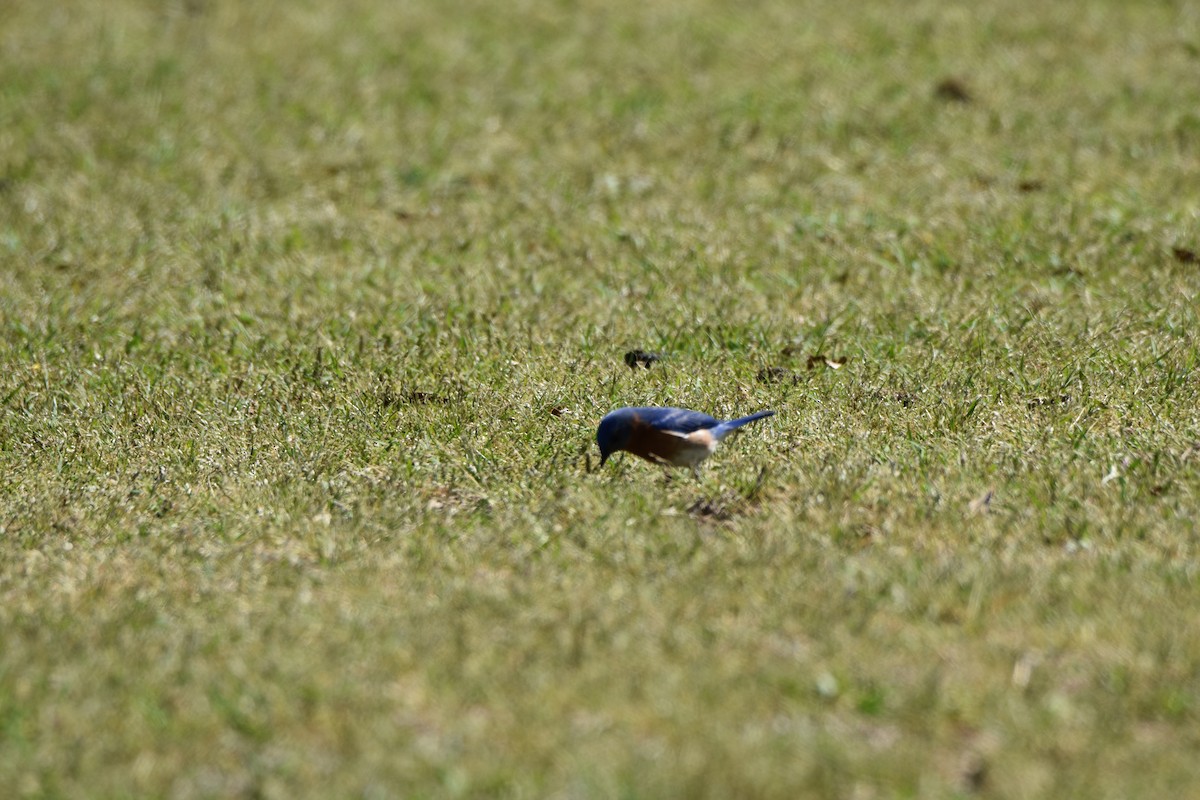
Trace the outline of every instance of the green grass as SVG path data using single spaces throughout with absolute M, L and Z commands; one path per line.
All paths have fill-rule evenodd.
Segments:
M 1200 263 L 1200 9 L 1188 2 L 994 3 L 639 2 L 444 3 L 7 0 L 0 27 L 0 784 L 19 797 L 600 797 L 1075 798 L 1186 797 L 1200 791 L 1200 501 Z M 769 407 L 779 412 L 721 448 L 698 483 L 622 456 L 596 472 L 595 422 L 614 406 L 676 404 L 730 417 Z M 633 347 L 665 353 L 649 371 L 624 366 Z

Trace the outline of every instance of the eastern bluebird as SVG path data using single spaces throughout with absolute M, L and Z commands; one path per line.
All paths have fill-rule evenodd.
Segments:
M 774 414 L 774 411 L 766 410 L 741 418 L 724 422 L 702 413 L 686 409 L 658 407 L 627 407 L 612 411 L 601 420 L 597 434 L 602 466 L 614 451 L 624 450 L 651 462 L 675 466 L 687 466 L 697 475 L 700 463 L 715 451 L 719 442 L 728 434 L 744 425 Z

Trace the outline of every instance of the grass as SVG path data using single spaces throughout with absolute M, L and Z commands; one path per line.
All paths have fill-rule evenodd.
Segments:
M 665 2 L 439 3 L 9 2 L 0 25 L 0 326 L 0 782 L 20 797 L 582 797 L 1111 798 L 1192 795 L 1200 784 L 1200 605 L 1197 291 L 1200 287 L 1200 12 L 1187 2 L 988 5 Z M 770 407 L 779 413 L 721 448 L 698 483 L 622 457 L 595 471 L 594 424 L 613 406 L 676 404 L 730 417 Z M 637 347 L 666 355 L 649 369 L 628 369 L 622 356 Z

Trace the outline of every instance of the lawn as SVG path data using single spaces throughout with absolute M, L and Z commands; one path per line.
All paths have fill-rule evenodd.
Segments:
M 18 798 L 214 797 L 909 798 L 1180 798 L 1200 794 L 1200 79 L 1200 4 L 1159 0 L 1040 3 L 551 0 L 547 2 L 131 0 L 4 0 L 0 31 L 0 787 Z M 599 469 L 595 424 L 622 405 L 678 405 L 729 418 L 768 408 L 778 413 L 725 442 L 697 479 L 620 455 Z M 635 348 L 663 356 L 648 367 L 624 360 Z

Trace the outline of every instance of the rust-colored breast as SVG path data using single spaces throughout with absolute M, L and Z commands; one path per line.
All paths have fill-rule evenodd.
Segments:
M 635 417 L 631 427 L 630 438 L 625 448 L 628 452 L 654 463 L 679 464 L 679 453 L 690 444 L 684 438 L 660 430 L 648 424 L 639 417 Z

